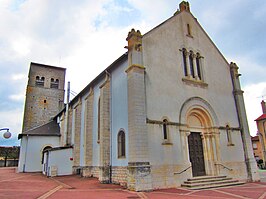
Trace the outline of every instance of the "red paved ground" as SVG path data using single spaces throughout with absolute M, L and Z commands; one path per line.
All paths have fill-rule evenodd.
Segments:
M 170 199 L 174 198 L 183 199 L 190 199 L 194 198 L 199 199 L 231 199 L 235 198 L 248 199 L 266 199 L 266 183 L 262 182 L 258 183 L 250 183 L 240 186 L 230 187 L 208 190 L 201 190 L 193 191 L 180 188 L 174 189 L 176 188 L 169 189 L 157 190 L 150 192 L 131 192 L 117 185 L 107 184 L 100 184 L 96 178 L 82 178 L 78 176 L 68 176 L 52 178 L 48 178 L 38 173 L 16 173 L 14 168 L 0 168 L 0 199 L 47 199 L 45 198 L 54 199 L 89 199 L 125 199 L 135 199 L 139 198 L 144 199 L 163 199 L 165 198 Z

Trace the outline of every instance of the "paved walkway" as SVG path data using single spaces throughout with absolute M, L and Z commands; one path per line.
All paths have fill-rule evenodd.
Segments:
M 231 198 L 238 199 L 266 199 L 266 171 L 261 171 L 260 173 L 264 182 L 256 183 L 248 183 L 244 185 L 208 190 L 202 190 L 192 191 L 181 188 L 175 189 L 168 189 L 158 190 L 151 192 L 132 192 L 122 188 L 118 185 L 106 184 L 101 184 L 94 178 L 81 178 L 78 176 L 66 176 L 62 177 L 48 178 L 38 173 L 15 173 L 15 168 L 0 168 L 0 199 L 59 199 L 86 199 L 125 199 L 163 199 L 165 198 L 170 199 L 174 198 L 183 199 L 189 199 L 193 198 L 200 199 L 227 199 Z

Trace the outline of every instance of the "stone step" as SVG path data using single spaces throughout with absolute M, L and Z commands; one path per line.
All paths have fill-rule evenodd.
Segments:
M 200 177 L 196 177 L 189 179 L 182 184 L 180 185 L 183 187 L 185 187 L 189 189 L 206 189 L 220 187 L 237 185 L 244 184 L 244 182 L 241 182 L 225 176 L 198 176 Z
M 215 184 L 207 186 L 190 187 L 186 187 L 189 188 L 187 189 L 194 190 L 208 189 L 217 188 L 229 186 L 233 186 L 242 185 L 246 183 L 244 182 L 242 182 L 238 181 L 238 182 L 231 183 Z
M 189 179 L 183 183 L 191 184 L 198 183 L 213 182 L 217 182 L 227 180 L 232 180 L 232 178 L 225 177 L 223 178 L 213 178 L 203 179 L 199 179 L 195 180 Z
M 187 180 L 190 181 L 195 181 L 199 180 L 212 179 L 222 179 L 228 177 L 226 176 L 197 176 L 199 177 L 194 177 Z

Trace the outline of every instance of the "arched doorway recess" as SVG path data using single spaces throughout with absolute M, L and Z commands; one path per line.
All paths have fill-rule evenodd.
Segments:
M 220 150 L 218 125 L 218 121 L 215 113 L 209 103 L 204 100 L 200 98 L 192 98 L 187 100 L 182 107 L 180 117 L 180 122 L 181 124 L 180 131 L 183 142 L 182 143 L 185 150 L 184 154 L 187 158 L 188 165 L 190 164 L 192 168 L 192 176 L 214 175 L 218 175 L 218 169 L 215 164 L 220 161 Z

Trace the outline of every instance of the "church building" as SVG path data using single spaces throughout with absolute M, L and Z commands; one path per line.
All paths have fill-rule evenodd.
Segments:
M 25 129 L 20 135 L 22 145 L 21 158 L 29 150 L 30 142 L 34 142 L 33 138 L 37 137 L 38 148 L 35 154 L 39 155 L 39 168 L 46 174 L 49 169 L 53 171 L 53 175 L 59 175 L 60 168 L 64 165 L 68 165 L 72 173 L 87 177 L 97 177 L 100 182 L 121 184 L 131 190 L 139 191 L 152 190 L 160 188 L 180 187 L 187 180 L 194 177 L 205 176 L 219 177 L 226 176 L 242 182 L 259 180 L 256 163 L 253 154 L 246 114 L 237 65 L 227 61 L 190 11 L 190 7 L 188 2 L 183 1 L 174 15 L 142 36 L 141 31 L 132 29 L 127 36 L 127 51 L 109 66 L 92 81 L 60 111 L 56 107 L 45 124 L 29 129 Z M 51 161 L 49 158 L 55 157 L 62 149 L 68 151 L 64 159 Z M 20 171 L 28 171 L 21 165 L 30 165 L 32 156 L 28 156 L 27 160 L 20 158 Z M 55 82 L 58 78 L 60 90 L 63 78 L 50 76 Z M 24 126 L 29 119 L 26 113 L 30 107 L 25 107 Z M 47 90 L 49 94 L 55 89 L 50 86 Z M 32 120 L 43 116 L 34 115 Z M 36 73 L 32 78 L 37 81 Z M 60 99 L 54 103 L 59 104 Z M 26 100 L 29 94 L 27 90 Z M 42 101 L 43 107 L 46 101 Z M 32 147 L 30 151 L 36 150 Z

